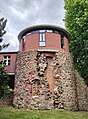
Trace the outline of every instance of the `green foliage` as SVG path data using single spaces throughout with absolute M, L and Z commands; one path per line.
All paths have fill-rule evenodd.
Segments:
M 5 108 L 1 108 L 0 111 L 0 119 L 88 119 L 88 112 L 80 111 L 82 112 L 78 111 L 80 112 L 74 112 L 63 110 L 58 109 L 48 110 L 30 110 L 16 109 L 9 107 Z
M 0 63 L 0 98 L 4 98 L 6 96 L 10 93 L 10 89 L 8 85 L 9 76 L 8 75 L 5 71 L 5 64 L 1 62 Z
M 65 20 L 65 24 L 67 28 L 71 35 L 70 44 L 70 49 L 73 54 L 74 58 L 75 67 L 79 72 L 84 79 L 87 85 L 88 85 L 88 0 L 65 0 L 65 7 L 66 11 Z
M 4 21 L 4 17 L 0 19 L 0 42 L 4 41 L 3 40 L 2 36 L 3 38 L 3 36 L 6 32 L 5 28 L 6 26 L 7 19 L 5 20 Z M 0 45 L 0 49 L 1 51 L 4 47 L 5 48 L 9 46 L 9 43 L 7 44 Z

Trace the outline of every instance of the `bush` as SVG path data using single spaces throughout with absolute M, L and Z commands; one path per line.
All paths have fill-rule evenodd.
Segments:
M 9 94 L 11 93 L 11 89 L 9 88 L 8 83 L 9 77 L 5 70 L 5 64 L 2 62 L 0 62 L 0 99 L 5 97 Z

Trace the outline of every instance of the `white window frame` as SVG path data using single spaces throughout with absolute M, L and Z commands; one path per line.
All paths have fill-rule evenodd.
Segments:
M 52 30 L 46 30 L 46 32 L 51 33 L 54 31 Z
M 45 33 L 47 31 L 45 30 L 39 30 L 40 33 Z
M 3 56 L 3 63 L 4 61 L 6 66 L 10 65 L 11 57 L 12 56 L 5 56 L 7 55 Z M 6 57 L 6 58 L 5 59 L 5 57 Z
M 45 40 L 46 42 L 45 33 L 40 33 L 39 42 L 39 46 L 46 46 Z

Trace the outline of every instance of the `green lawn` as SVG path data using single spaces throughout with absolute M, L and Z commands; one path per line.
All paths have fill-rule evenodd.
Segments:
M 88 119 L 88 112 L 83 111 L 75 112 L 68 111 L 64 110 L 57 109 L 49 110 L 27 110 L 17 109 L 10 107 L 6 107 L 4 108 L 0 108 L 0 119 Z

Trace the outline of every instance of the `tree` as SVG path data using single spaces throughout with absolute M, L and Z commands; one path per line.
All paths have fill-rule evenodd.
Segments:
M 4 17 L 0 19 L 0 42 L 4 41 L 3 40 L 2 36 L 3 38 L 3 36 L 6 32 L 5 29 L 7 20 L 8 19 L 4 20 Z M 9 43 L 7 44 L 0 45 L 0 49 L 1 51 L 4 47 L 5 48 L 9 46 Z
M 10 93 L 10 89 L 8 85 L 9 76 L 8 75 L 5 70 L 5 64 L 1 62 L 0 63 L 0 98 L 2 98 L 9 94 Z
M 1 62 L 0 63 L 0 98 L 4 97 L 6 95 L 10 92 L 10 88 L 8 86 L 8 79 L 9 79 L 8 75 L 5 71 L 5 64 Z M 0 21 L 0 44 L 3 40 L 2 36 L 3 38 L 3 35 L 7 32 L 5 30 L 7 19 L 5 21 L 4 18 L 1 18 Z M 2 50 L 4 48 L 8 47 L 9 44 L 3 44 L 1 45 L 0 46 L 0 50 Z
M 69 31 L 71 35 L 70 44 L 70 49 L 73 55 L 75 67 L 79 72 L 84 79 L 87 85 L 88 85 L 88 0 L 65 0 L 65 7 L 66 11 L 65 18 L 65 26 L 66 26 L 68 31 Z

